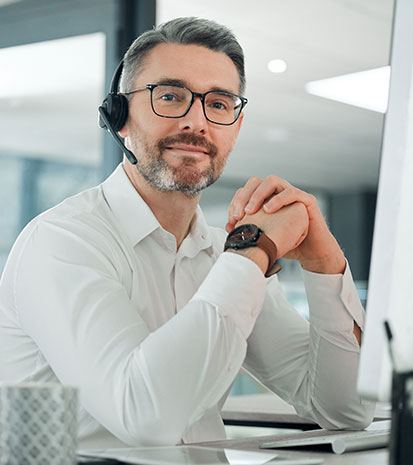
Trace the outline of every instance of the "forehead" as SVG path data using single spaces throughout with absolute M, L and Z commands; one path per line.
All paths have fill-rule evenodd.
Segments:
M 235 93 L 239 93 L 240 81 L 238 71 L 231 59 L 224 53 L 211 50 L 205 47 L 197 45 L 169 44 L 159 44 L 149 51 L 144 60 L 144 65 L 137 78 L 136 85 L 156 84 L 160 79 L 178 79 L 182 81 L 194 91 L 201 92 L 205 92 L 209 90 L 218 88 L 227 90 Z

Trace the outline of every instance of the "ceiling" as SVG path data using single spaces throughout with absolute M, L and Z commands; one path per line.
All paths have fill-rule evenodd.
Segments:
M 158 0 L 158 22 L 181 16 L 198 16 L 213 19 L 228 26 L 234 31 L 245 51 L 247 72 L 247 96 L 249 100 L 239 140 L 219 184 L 231 186 L 244 182 L 249 176 L 255 175 L 263 177 L 271 173 L 287 178 L 290 182 L 314 191 L 359 191 L 375 189 L 378 173 L 383 115 L 310 95 L 305 92 L 304 85 L 310 81 L 383 66 L 389 63 L 393 0 L 217 0 Z M 88 87 L 76 101 L 84 102 L 85 111 L 80 111 L 71 94 L 33 97 L 24 102 L 0 100 L 0 124 L 7 129 L 0 134 L 0 147 L 12 154 L 21 148 L 23 141 L 22 134 L 30 133 L 32 139 L 26 145 L 28 151 L 38 132 L 33 126 L 44 117 L 43 127 L 47 127 L 48 137 L 38 134 L 39 144 L 48 141 L 50 154 L 64 149 L 60 157 L 83 159 L 89 154 L 91 160 L 98 161 L 102 136 L 96 125 L 96 108 L 102 92 L 99 81 L 94 91 Z M 280 58 L 287 62 L 287 72 L 280 74 L 270 73 L 267 68 L 268 60 Z M 65 136 L 60 128 L 71 128 Z M 9 2 L 0 0 L 0 5 Z M 61 143 L 67 135 L 67 142 Z

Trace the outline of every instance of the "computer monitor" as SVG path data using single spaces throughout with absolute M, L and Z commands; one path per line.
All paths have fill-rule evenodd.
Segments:
M 383 324 L 384 320 L 388 320 L 394 335 L 394 352 L 398 368 L 402 370 L 413 367 L 413 0 L 397 0 L 395 4 L 391 53 L 391 76 L 388 109 L 385 117 L 374 233 L 367 301 L 367 316 L 361 351 L 361 357 L 358 380 L 358 391 L 364 397 L 377 400 L 390 400 L 391 368 L 388 346 Z

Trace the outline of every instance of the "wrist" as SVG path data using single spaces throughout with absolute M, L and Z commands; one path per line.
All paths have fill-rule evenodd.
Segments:
M 270 237 L 268 237 L 262 229 L 256 225 L 251 223 L 246 223 L 239 226 L 229 233 L 224 245 L 224 251 L 231 249 L 238 252 L 255 262 L 262 270 L 265 276 L 270 277 L 281 269 L 276 263 L 278 252 L 277 247 Z
M 343 253 L 341 252 L 331 256 L 327 255 L 323 257 L 319 257 L 310 259 L 302 258 L 299 260 L 301 265 L 304 270 L 320 274 L 344 274 L 346 267 L 346 260 Z
M 248 248 L 235 250 L 235 249 L 228 248 L 226 251 L 227 252 L 233 253 L 244 256 L 254 262 L 262 271 L 264 275 L 267 271 L 269 264 L 269 257 L 265 251 L 258 247 L 250 247 Z

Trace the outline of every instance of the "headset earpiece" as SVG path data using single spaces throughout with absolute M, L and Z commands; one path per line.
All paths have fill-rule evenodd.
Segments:
M 113 130 L 117 132 L 121 130 L 125 124 L 128 116 L 128 102 L 127 98 L 123 95 L 119 94 L 109 93 L 103 101 L 101 106 L 106 113 L 106 117 L 110 122 L 112 126 Z M 108 129 L 106 124 L 100 116 L 99 118 L 99 126 L 104 129 Z
M 119 83 L 123 67 L 123 61 L 121 61 L 116 70 L 112 78 L 110 91 L 107 95 L 98 109 L 98 123 L 99 127 L 110 132 L 115 141 L 132 164 L 136 164 L 137 160 L 133 153 L 127 149 L 122 139 L 118 133 L 124 126 L 128 117 L 128 99 L 123 95 L 118 93 Z

